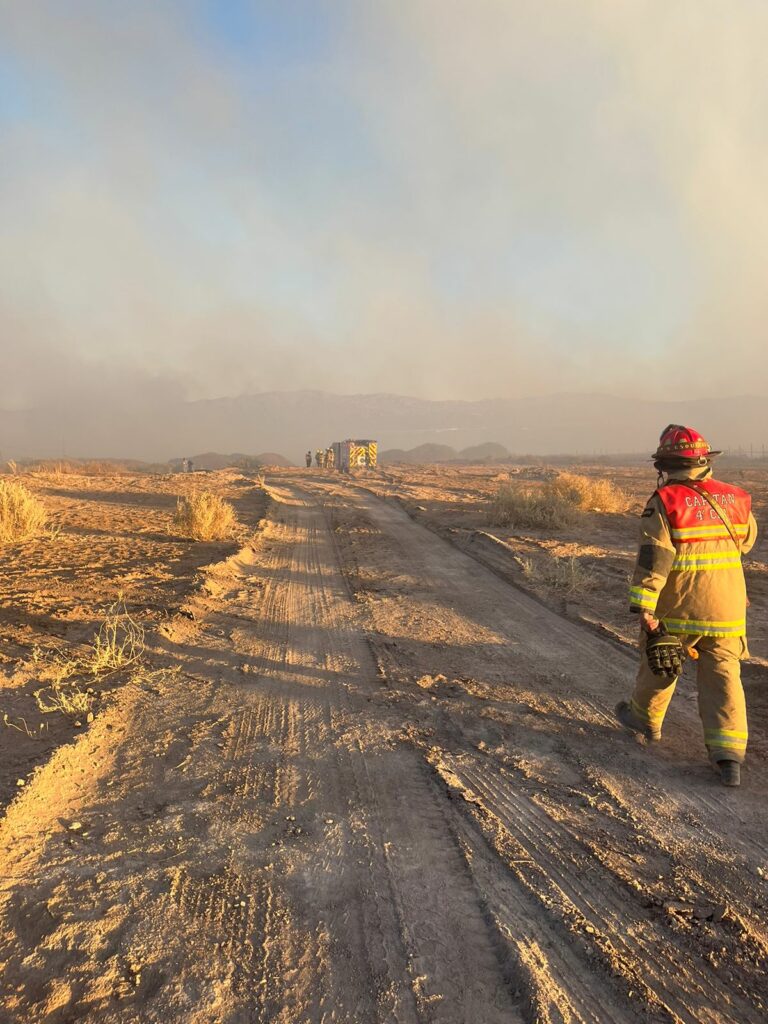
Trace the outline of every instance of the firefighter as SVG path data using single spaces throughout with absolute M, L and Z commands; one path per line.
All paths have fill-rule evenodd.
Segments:
M 643 655 L 631 700 L 618 703 L 615 713 L 622 726 L 651 740 L 660 740 L 662 725 L 687 653 L 696 659 L 699 712 L 709 757 L 725 786 L 738 786 L 747 744 L 747 716 L 739 662 L 748 655 L 746 640 L 746 592 L 741 556 L 754 546 L 757 530 L 747 491 L 712 478 L 711 461 L 718 455 L 694 429 L 672 424 L 662 434 L 653 461 L 659 475 L 658 487 L 642 512 L 638 555 L 630 587 L 630 610 L 640 615 Z
M 320 468 L 324 468 L 325 462 L 325 449 L 317 449 L 315 455 L 316 465 Z
M 306 466 L 307 468 L 311 468 L 312 462 L 312 454 L 311 450 L 307 452 L 305 458 L 306 462 Z
M 335 464 L 335 453 L 333 447 L 327 447 L 325 455 L 325 464 L 327 468 L 333 469 Z

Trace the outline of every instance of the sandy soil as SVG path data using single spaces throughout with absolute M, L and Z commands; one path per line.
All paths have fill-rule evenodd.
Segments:
M 126 610 L 146 628 L 153 628 L 178 613 L 179 607 L 194 584 L 196 571 L 236 549 L 236 543 L 194 544 L 174 536 L 171 523 L 177 497 L 195 489 L 212 488 L 235 504 L 245 533 L 254 528 L 265 507 L 265 501 L 253 502 L 253 482 L 234 473 L 152 476 L 129 473 L 111 476 L 81 476 L 71 473 L 25 475 L 24 481 L 45 503 L 56 539 L 46 536 L 4 549 L 0 580 L 0 712 L 11 725 L 0 731 L 0 809 L 37 764 L 43 763 L 55 748 L 73 735 L 74 724 L 62 715 L 40 715 L 32 695 L 43 683 L 47 668 L 60 652 L 68 658 L 86 650 L 110 606 L 123 594 Z M 125 680 L 119 673 L 88 682 L 106 695 Z
M 54 752 L 17 793 L 0 826 L 0 999 L 6 1024 L 129 1021 L 202 1024 L 274 1022 L 759 1022 L 768 1015 L 765 908 L 768 903 L 765 722 L 759 716 L 743 789 L 723 791 L 705 762 L 692 692 L 679 693 L 663 745 L 650 748 L 615 730 L 609 710 L 632 679 L 634 652 L 515 585 L 470 536 L 480 526 L 461 521 L 447 542 L 444 517 L 469 515 L 491 485 L 458 479 L 434 485 L 431 516 L 424 481 L 392 472 L 367 482 L 391 501 L 352 481 L 294 470 L 270 478 L 272 501 L 260 530 L 229 558 L 187 546 L 175 553 L 162 531 L 163 495 L 155 491 L 153 529 L 169 547 L 144 561 L 141 605 L 166 604 L 148 617 L 148 670 L 117 685 L 92 724 Z M 43 631 L 17 618 L 13 672 L 35 674 L 28 653 Z M 100 598 L 82 586 L 72 643 L 91 627 Z M 604 525 L 619 566 L 633 543 L 617 524 Z M 258 498 L 246 480 L 240 500 L 242 516 L 259 517 Z M 119 500 L 135 527 L 146 500 Z M 55 595 L 58 581 L 52 565 L 47 585 Z M 125 572 L 135 548 L 126 537 Z M 18 550 L 18 574 L 31 559 Z

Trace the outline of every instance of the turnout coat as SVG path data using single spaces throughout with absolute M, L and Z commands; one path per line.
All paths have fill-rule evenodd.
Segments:
M 746 633 L 746 591 L 741 556 L 753 547 L 758 530 L 751 509 L 751 499 L 746 491 L 712 478 L 710 470 L 699 478 L 683 471 L 673 477 L 653 494 L 642 513 L 638 554 L 630 586 L 630 609 L 634 612 L 648 611 L 663 622 L 669 633 L 698 637 L 744 637 Z M 728 518 L 730 530 L 710 501 Z

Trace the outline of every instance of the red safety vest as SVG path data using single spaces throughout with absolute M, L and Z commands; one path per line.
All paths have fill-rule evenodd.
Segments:
M 731 539 L 729 531 L 716 510 L 712 508 L 708 501 L 691 487 L 679 482 L 671 482 L 657 491 L 666 511 L 670 527 L 671 537 L 675 545 L 695 542 Z M 739 539 L 746 536 L 751 508 L 751 496 L 740 488 L 710 478 L 702 481 L 695 481 L 695 488 L 705 491 L 731 521 L 734 531 Z

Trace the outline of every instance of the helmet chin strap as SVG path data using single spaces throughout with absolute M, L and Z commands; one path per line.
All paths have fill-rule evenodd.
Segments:
M 711 460 L 702 456 L 695 460 L 691 460 L 687 463 L 672 464 L 666 463 L 662 460 L 658 460 L 654 462 L 654 467 L 657 471 L 657 489 L 661 487 L 665 482 L 665 475 L 667 481 L 675 476 L 676 471 L 687 472 L 697 469 L 709 469 L 711 465 Z

